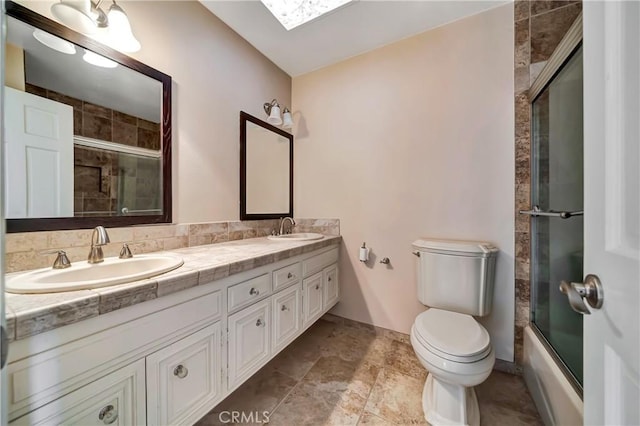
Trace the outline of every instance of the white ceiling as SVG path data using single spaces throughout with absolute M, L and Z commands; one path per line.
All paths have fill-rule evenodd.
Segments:
M 506 0 L 487 1 L 483 0 L 461 1 L 457 0 L 439 1 L 432 0 L 396 1 L 375 1 L 365 0 L 355 1 L 299 27 L 287 31 L 260 1 L 230 0 L 200 0 L 203 5 L 291 76 L 297 76 L 315 70 L 442 25 L 512 1 Z

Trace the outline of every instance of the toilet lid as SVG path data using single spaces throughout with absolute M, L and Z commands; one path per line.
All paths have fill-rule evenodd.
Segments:
M 472 362 L 485 357 L 490 351 L 490 338 L 488 332 L 470 315 L 441 310 L 432 308 L 418 315 L 415 321 L 416 337 L 431 351 L 447 359 L 460 362 Z

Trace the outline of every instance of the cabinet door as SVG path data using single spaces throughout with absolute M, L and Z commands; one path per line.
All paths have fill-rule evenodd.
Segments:
M 320 317 L 323 309 L 322 297 L 323 295 L 323 272 L 320 272 L 304 280 L 303 281 L 303 325 L 305 327 Z
M 273 333 L 273 353 L 278 352 L 294 339 L 298 334 L 301 328 L 301 286 L 298 284 L 280 292 L 273 296 L 272 301 L 273 323 L 272 331 Z
M 142 425 L 146 424 L 145 399 L 145 360 L 139 360 L 68 394 L 14 421 L 11 425 L 103 425 Z
M 240 311 L 232 315 L 228 319 L 229 336 L 228 341 L 228 388 L 232 389 L 244 379 L 262 367 L 270 357 L 270 327 L 271 299 L 266 299 Z
M 334 305 L 339 299 L 338 271 L 337 265 L 333 265 L 324 269 L 323 273 L 324 275 L 324 282 L 323 309 L 325 310 Z
M 206 413 L 221 394 L 220 374 L 221 370 L 220 359 L 221 346 L 220 339 L 220 323 L 218 322 L 146 357 L 147 375 L 147 413 L 148 425 L 190 424 Z

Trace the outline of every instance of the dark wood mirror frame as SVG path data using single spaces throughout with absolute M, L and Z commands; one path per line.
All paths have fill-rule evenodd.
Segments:
M 171 77 L 147 65 L 125 55 L 86 36 L 76 32 L 33 11 L 12 1 L 6 1 L 5 6 L 7 15 L 69 41 L 81 47 L 91 50 L 124 66 L 145 75 L 162 83 L 162 124 L 161 128 L 162 146 L 162 186 L 163 208 L 162 214 L 158 215 L 136 216 L 114 216 L 10 219 L 6 219 L 6 228 L 8 233 L 17 232 L 44 231 L 93 228 L 98 225 L 113 227 L 141 224 L 172 223 L 171 162 Z
M 293 161 L 294 157 L 293 146 L 293 135 L 247 113 L 241 110 L 240 115 L 240 220 L 254 220 L 277 219 L 283 217 L 293 217 Z M 250 122 L 269 130 L 289 140 L 289 208 L 288 212 L 274 213 L 247 213 L 247 202 L 246 198 L 247 192 L 247 181 L 246 174 L 247 170 L 246 147 L 246 122 Z

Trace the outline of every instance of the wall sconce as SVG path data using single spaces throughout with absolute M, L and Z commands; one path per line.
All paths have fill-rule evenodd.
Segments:
M 112 0 L 113 4 L 110 7 L 107 14 L 99 7 L 103 0 L 99 0 L 95 3 L 90 0 L 61 0 L 57 3 L 54 3 L 51 7 L 52 14 L 61 22 L 65 25 L 79 32 L 86 34 L 94 34 L 101 30 L 106 30 L 107 34 L 104 38 L 105 43 L 118 50 L 129 53 L 139 51 L 141 47 L 139 42 L 132 33 L 131 26 L 126 14 L 121 7 L 116 4 L 115 0 Z
M 285 106 L 281 116 L 281 110 L 279 105 L 276 99 L 274 99 L 270 102 L 264 103 L 263 107 L 265 111 L 268 116 L 267 121 L 269 124 L 276 125 L 282 125 L 283 128 L 287 129 L 291 129 L 293 126 L 293 121 L 291 113 L 289 109 Z

